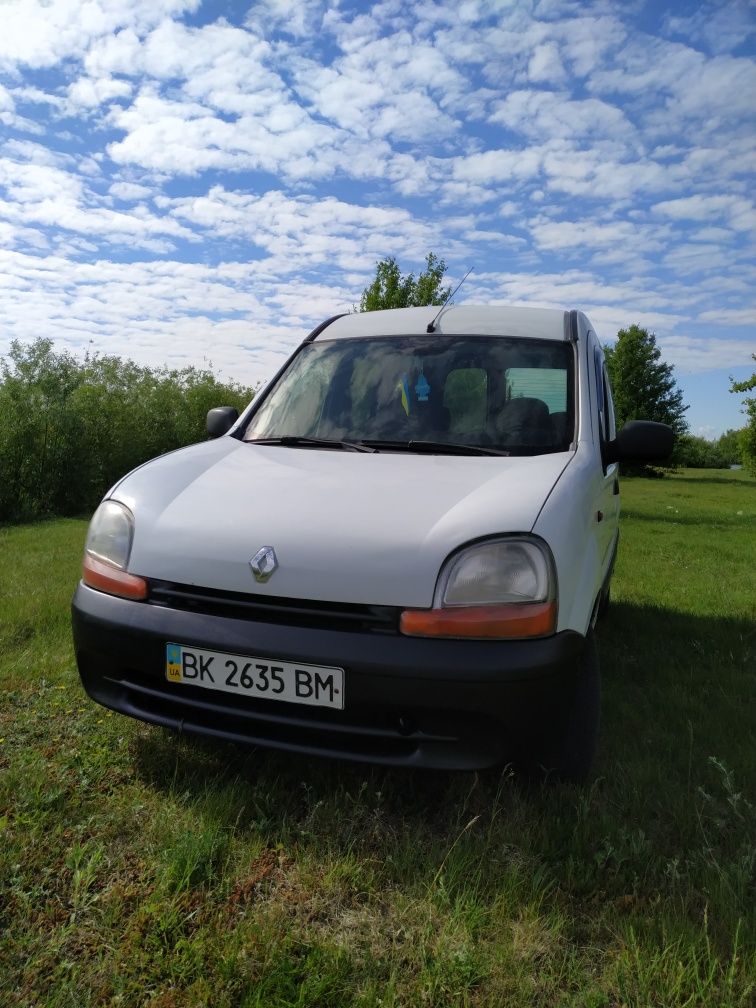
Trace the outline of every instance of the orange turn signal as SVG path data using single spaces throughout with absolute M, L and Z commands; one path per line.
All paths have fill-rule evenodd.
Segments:
M 400 616 L 400 631 L 406 635 L 432 637 L 483 638 L 524 638 L 550 635 L 556 628 L 557 607 L 555 601 L 535 603 L 515 603 L 495 605 L 464 606 L 425 610 L 405 610 Z
M 142 578 L 124 571 L 112 565 L 98 559 L 85 552 L 83 564 L 82 577 L 85 584 L 98 590 L 114 595 L 130 599 L 141 600 L 146 598 L 148 593 L 148 586 L 146 581 Z

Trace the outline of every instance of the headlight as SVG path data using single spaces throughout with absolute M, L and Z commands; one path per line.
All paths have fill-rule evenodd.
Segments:
M 549 566 L 542 548 L 532 540 L 511 539 L 485 542 L 469 547 L 456 555 L 447 564 L 440 579 L 434 603 L 436 607 L 547 601 L 549 594 Z
M 490 540 L 467 547 L 450 557 L 440 572 L 432 610 L 406 610 L 400 617 L 400 628 L 404 634 L 415 636 L 492 638 L 523 638 L 549 635 L 556 630 L 556 581 L 552 558 L 545 544 L 533 537 L 522 536 Z
M 98 559 L 103 560 L 124 570 L 128 563 L 133 539 L 134 521 L 132 514 L 125 506 L 115 501 L 107 500 L 99 506 L 91 521 L 85 546 L 86 552 Z
M 144 599 L 147 595 L 147 584 L 144 579 L 126 572 L 130 556 L 134 531 L 134 517 L 127 507 L 115 501 L 107 500 L 100 505 L 91 521 L 85 546 L 82 579 L 88 586 L 107 593 L 131 599 Z

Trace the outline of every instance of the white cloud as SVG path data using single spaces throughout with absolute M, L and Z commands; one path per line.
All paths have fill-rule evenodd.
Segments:
M 90 0 L 85 4 L 71 0 L 6 0 L 3 4 L 3 27 L 0 33 L 0 67 L 11 68 L 24 65 L 39 68 L 49 67 L 68 57 L 81 57 L 93 41 L 129 25 L 141 30 L 158 22 L 161 18 L 196 9 L 200 0 Z
M 129 96 L 132 90 L 132 86 L 128 81 L 106 77 L 97 79 L 88 77 L 82 77 L 68 87 L 69 114 L 75 114 L 78 109 L 82 110 L 96 108 L 114 98 L 121 98 Z
M 169 209 L 173 217 L 194 228 L 202 228 L 224 237 L 245 239 L 267 253 L 265 268 L 282 276 L 327 265 L 344 270 L 371 270 L 375 261 L 391 253 L 405 260 L 421 260 L 427 250 L 436 247 L 437 231 L 433 221 L 415 219 L 410 212 L 398 208 L 350 204 L 333 198 L 320 199 L 304 196 L 292 198 L 279 191 L 271 191 L 258 197 L 215 187 L 205 197 L 156 200 L 157 204 Z M 445 255 L 462 254 L 464 237 L 476 228 L 475 218 L 467 214 L 445 220 Z
M 41 125 L 17 113 L 13 92 L 0 84 L 0 123 L 6 126 L 22 132 L 41 135 L 44 131 Z
M 580 149 L 576 145 L 563 141 L 549 143 L 543 152 L 543 168 L 551 190 L 573 196 L 613 200 L 621 203 L 631 200 L 644 193 L 669 191 L 670 185 L 674 185 L 680 173 L 678 168 L 659 164 L 653 161 L 635 158 L 629 159 L 625 151 L 619 150 L 610 143 L 597 143 L 588 149 Z
M 264 0 L 264 2 L 254 2 L 247 15 L 247 24 L 256 29 L 266 32 L 281 32 L 295 37 L 299 39 L 311 37 L 318 32 L 324 17 L 324 6 L 320 0 Z
M 0 115 L 9 115 L 15 111 L 15 104 L 12 96 L 8 90 L 0 83 Z
M 748 363 L 747 347 L 740 341 L 722 338 L 701 338 L 682 335 L 662 335 L 659 340 L 659 346 L 665 360 L 686 374 L 698 374 L 710 371 L 727 369 Z
M 725 270 L 734 263 L 736 256 L 732 250 L 717 244 L 701 243 L 678 242 L 668 249 L 663 258 L 664 265 L 668 268 L 674 270 L 677 274 L 692 277 L 702 273 L 719 273 Z
M 752 95 L 756 86 L 756 67 L 751 60 L 724 56 L 709 58 L 683 45 L 647 37 L 634 39 L 615 55 L 614 66 L 600 70 L 589 79 L 588 86 L 592 93 L 620 95 L 642 111 L 649 136 L 663 137 L 667 142 L 671 134 L 684 135 L 696 125 L 710 135 L 717 135 L 727 129 L 747 132 L 746 125 L 752 117 Z
M 594 220 L 562 221 L 550 221 L 540 218 L 531 223 L 530 229 L 538 246 L 545 249 L 562 251 L 577 248 L 583 249 L 604 248 L 613 246 L 636 247 L 640 245 L 645 253 L 658 250 L 663 247 L 656 234 L 649 231 L 643 233 L 631 222 L 620 220 L 607 223 L 601 223 Z
M 243 114 L 232 120 L 221 117 L 198 102 L 165 98 L 153 88 L 144 88 L 129 108 L 112 107 L 109 120 L 127 135 L 108 146 L 108 154 L 117 164 L 134 164 L 153 171 L 179 175 L 193 175 L 206 170 L 262 171 L 296 180 L 314 180 L 328 178 L 339 171 L 357 178 L 381 177 L 391 148 L 384 142 L 365 143 L 335 128 L 313 120 L 306 112 L 292 103 L 281 105 L 271 104 L 261 115 Z
M 578 16 L 554 23 L 552 29 L 562 43 L 562 53 L 576 76 L 586 78 L 604 67 L 611 54 L 627 40 L 628 30 L 617 13 L 598 13 L 592 16 Z
M 528 65 L 528 76 L 530 80 L 536 82 L 561 83 L 567 78 L 561 59 L 558 46 L 553 42 L 547 42 L 535 47 Z
M 542 152 L 534 147 L 522 149 L 495 149 L 451 159 L 448 163 L 452 170 L 453 179 L 482 184 L 499 183 L 503 181 L 528 179 L 538 174 L 542 161 Z M 444 164 L 438 161 L 439 166 Z
M 350 292 L 300 283 L 293 288 L 258 277 L 254 264 L 234 263 L 213 267 L 169 261 L 122 264 L 103 260 L 82 264 L 58 256 L 38 257 L 0 251 L 0 274 L 6 281 L 0 288 L 0 315 L 4 320 L 0 354 L 5 352 L 11 339 L 32 340 L 43 332 L 73 351 L 89 348 L 103 353 L 115 353 L 149 365 L 182 366 L 210 361 L 227 377 L 252 384 L 269 376 L 307 332 L 324 317 L 351 308 Z
M 405 268 L 418 270 L 429 248 L 444 256 L 457 280 L 468 264 L 476 269 L 463 290 L 467 299 L 585 307 L 605 337 L 634 321 L 652 327 L 686 366 L 707 367 L 747 345 L 753 290 L 748 230 L 753 224 L 753 61 L 739 57 L 743 4 L 701 6 L 689 16 L 655 14 L 667 36 L 643 34 L 654 19 L 639 2 L 619 5 L 600 0 L 503 3 L 499 0 L 381 0 L 368 6 L 353 0 L 256 0 L 246 18 L 189 0 L 12 1 L 0 41 L 0 119 L 8 134 L 0 164 L 0 247 L 33 253 L 5 260 L 10 276 L 0 275 L 3 336 L 50 334 L 74 346 L 93 337 L 111 351 L 188 363 L 210 354 L 255 380 L 320 318 L 354 303 L 378 259 L 394 253 Z M 133 258 L 137 249 L 159 261 L 118 265 L 109 256 Z
M 73 164 L 73 158 L 63 155 L 42 143 L 34 141 L 13 139 L 8 139 L 3 145 L 3 154 L 19 161 L 40 165 L 65 167 Z
M 317 60 L 293 56 L 289 63 L 293 71 L 296 90 L 312 107 L 317 114 L 358 135 L 410 141 L 416 144 L 431 138 L 439 139 L 454 134 L 458 125 L 452 112 L 459 110 L 463 98 L 469 90 L 468 82 L 434 46 L 418 40 L 405 30 L 386 38 L 363 40 L 356 52 L 349 49 L 329 67 L 321 66 Z
M 663 216 L 680 220 L 704 221 L 719 220 L 727 220 L 731 228 L 738 231 L 753 231 L 756 227 L 756 211 L 752 202 L 744 198 L 728 195 L 697 195 L 659 202 L 652 207 L 653 211 Z
M 24 228 L 46 227 L 54 234 L 60 231 L 73 232 L 111 242 L 127 242 L 164 252 L 172 246 L 164 244 L 167 237 L 193 239 L 194 234 L 174 220 L 145 213 L 128 213 L 114 211 L 101 204 L 100 198 L 88 187 L 83 177 L 53 163 L 24 162 L 0 157 L 0 184 L 8 199 L 0 199 L 0 218 Z M 163 240 L 160 246 L 153 245 L 157 237 Z
M 616 107 L 596 99 L 571 100 L 565 92 L 518 90 L 509 93 L 503 102 L 496 104 L 489 118 L 491 122 L 498 123 L 526 136 L 538 138 L 542 137 L 571 139 L 600 137 L 629 144 L 635 131 L 623 112 Z
M 725 308 L 703 312 L 699 317 L 699 321 L 716 323 L 717 325 L 738 326 L 750 326 L 756 328 L 756 305 L 741 309 L 729 309 Z
M 116 182 L 111 185 L 108 192 L 117 199 L 127 201 L 133 201 L 145 199 L 153 194 L 153 190 L 146 186 L 134 183 L 126 182 Z
M 716 243 L 729 242 L 736 240 L 737 236 L 734 231 L 724 227 L 719 227 L 712 226 L 697 229 L 688 233 L 688 237 L 693 241 L 712 242 Z
M 705 3 L 688 16 L 667 15 L 665 22 L 665 31 L 674 36 L 680 36 L 703 44 L 713 52 L 718 54 L 730 52 L 746 44 L 756 32 L 756 28 L 752 14 L 752 4 L 747 0 L 728 0 L 726 4 Z

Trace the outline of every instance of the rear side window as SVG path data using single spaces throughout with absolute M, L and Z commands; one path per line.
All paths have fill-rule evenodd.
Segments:
M 534 397 L 543 400 L 549 408 L 550 413 L 563 412 L 567 410 L 567 371 L 563 368 L 556 369 L 550 368 L 521 368 L 513 367 L 507 371 L 508 391 L 510 397 Z

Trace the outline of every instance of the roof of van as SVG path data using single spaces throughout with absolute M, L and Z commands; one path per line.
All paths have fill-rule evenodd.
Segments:
M 447 308 L 442 311 L 435 325 L 434 332 L 441 335 L 476 335 L 509 336 L 561 340 L 569 339 L 569 313 L 560 309 L 524 307 L 460 305 Z M 439 306 L 423 307 L 352 313 L 339 317 L 329 324 L 318 334 L 317 339 L 324 340 L 359 337 L 425 334 L 428 325 L 440 311 Z

